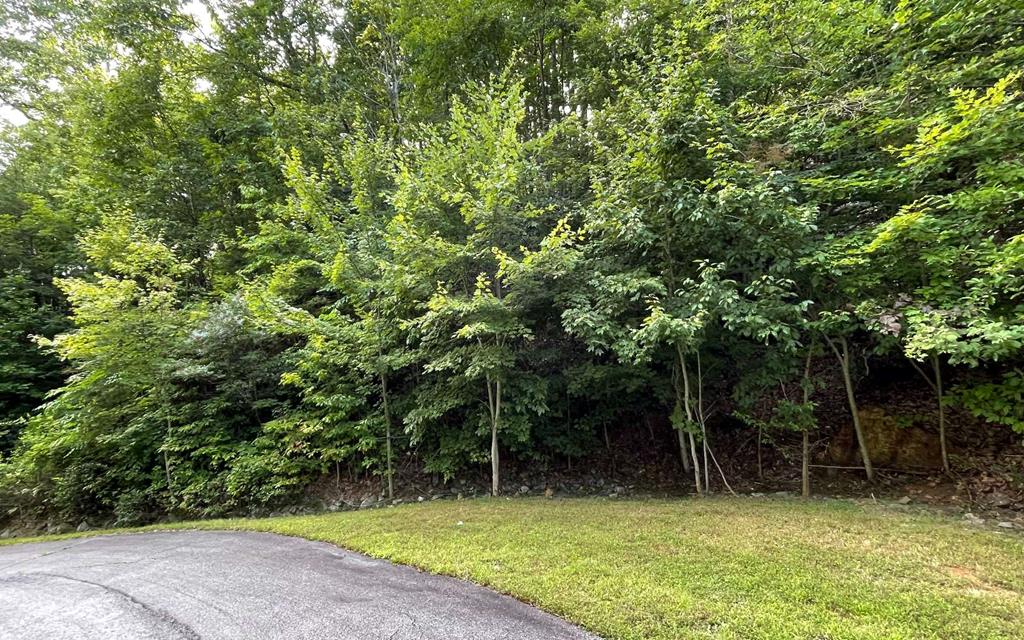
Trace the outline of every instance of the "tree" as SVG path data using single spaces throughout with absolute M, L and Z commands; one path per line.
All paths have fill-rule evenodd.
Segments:
M 643 76 L 652 91 L 624 88 L 622 100 L 594 124 L 599 152 L 594 177 L 595 204 L 585 215 L 582 231 L 587 240 L 579 266 L 593 275 L 569 298 L 563 320 L 568 331 L 582 335 L 594 352 L 612 351 L 625 360 L 665 359 L 670 362 L 675 391 L 672 414 L 678 432 L 681 458 L 691 458 L 697 492 L 703 491 L 696 439 L 707 447 L 702 377 L 692 375 L 692 362 L 725 331 L 763 342 L 794 343 L 808 302 L 798 295 L 795 272 L 813 226 L 813 210 L 798 205 L 786 176 L 743 160 L 740 149 L 751 142 L 736 131 L 744 116 L 721 103 L 719 92 L 700 67 L 684 65 L 692 33 L 682 28 L 666 44 L 657 63 Z M 708 472 L 705 454 L 705 485 Z
M 503 436 L 522 440 L 528 437 L 529 415 L 545 412 L 543 384 L 518 368 L 519 351 L 532 334 L 523 317 L 528 302 L 513 289 L 507 266 L 529 241 L 530 222 L 542 215 L 523 194 L 525 176 L 531 169 L 530 147 L 516 131 L 524 115 L 521 86 L 503 77 L 470 89 L 466 103 L 455 101 L 448 126 L 426 132 L 424 147 L 411 153 L 399 169 L 394 200 L 396 216 L 389 230 L 389 244 L 396 261 L 397 285 L 414 287 L 424 293 L 433 289 L 411 323 L 424 373 L 432 379 L 417 396 L 419 406 L 406 416 L 412 429 L 421 431 L 429 421 L 440 419 L 456 408 L 474 402 L 470 385 L 484 383 L 492 494 L 500 493 L 500 444 Z
M 170 461 L 168 452 L 161 447 L 166 435 L 166 423 L 158 417 L 167 384 L 164 374 L 170 362 L 174 342 L 180 337 L 183 317 L 175 313 L 179 308 L 180 281 L 188 275 L 189 265 L 181 262 L 165 244 L 146 235 L 131 215 L 110 214 L 100 227 L 83 238 L 84 253 L 105 273 L 89 278 L 71 278 L 57 281 L 71 304 L 75 330 L 44 341 L 75 368 L 69 382 L 27 427 L 14 462 L 26 472 L 24 482 L 32 482 L 31 468 L 48 469 L 54 476 L 41 478 L 44 485 L 56 483 L 50 507 L 58 511 L 84 513 L 94 510 L 115 510 L 127 522 L 154 506 L 170 488 Z M 89 476 L 91 466 L 100 464 L 117 470 L 102 483 L 94 483 Z M 167 481 L 151 487 L 147 475 L 160 468 Z

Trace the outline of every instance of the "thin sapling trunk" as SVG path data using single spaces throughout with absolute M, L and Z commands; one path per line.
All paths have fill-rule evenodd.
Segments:
M 839 337 L 840 349 L 827 335 L 826 340 L 836 356 L 841 366 L 847 397 L 859 448 L 867 478 L 870 482 L 874 482 L 874 472 L 869 452 L 861 424 L 853 386 L 851 371 L 848 341 L 844 335 Z
M 381 373 L 380 377 L 386 430 L 386 464 L 388 499 L 394 499 L 393 470 L 392 426 L 389 407 L 389 403 L 386 374 Z
M 697 415 L 702 437 L 703 453 L 703 463 L 704 485 L 705 493 L 710 493 L 710 476 L 708 462 L 708 457 L 709 447 L 707 439 L 706 422 L 703 406 L 703 384 L 701 360 L 699 349 L 696 354 L 697 374 Z
M 679 448 L 684 471 L 687 474 L 691 472 L 691 465 L 690 454 L 688 450 L 687 435 L 683 430 L 677 430 L 677 436 L 679 444 Z
M 492 496 L 498 496 L 500 492 L 500 466 L 498 440 L 498 434 L 502 401 L 502 390 L 500 378 L 492 381 L 492 377 L 488 374 L 486 378 L 488 397 L 488 407 L 491 420 L 491 479 Z
M 499 471 L 500 467 L 498 440 L 498 431 L 500 420 L 500 416 L 502 405 L 502 390 L 501 379 L 495 381 L 495 404 L 494 421 L 492 427 L 491 451 L 492 465 L 492 492 L 494 496 L 498 496 L 500 489 L 500 475 Z
M 804 425 L 802 436 L 802 467 L 801 471 L 802 487 L 802 496 L 806 498 L 810 497 L 809 450 L 809 425 Z M 810 392 L 810 373 L 813 351 L 813 342 L 808 351 L 805 363 L 802 394 L 802 402 L 805 408 L 809 402 Z
M 950 473 L 950 464 L 948 454 L 945 423 L 945 410 L 943 400 L 943 382 L 938 355 L 933 353 L 932 359 L 935 381 L 935 390 L 937 398 L 938 419 L 939 425 L 940 443 L 941 457 L 944 470 L 946 473 Z
M 810 497 L 809 457 L 809 432 L 805 429 L 802 435 L 802 471 L 801 475 L 802 481 L 802 496 L 806 498 Z
M 926 382 L 935 394 L 937 402 L 940 450 L 942 463 L 944 471 L 948 473 L 951 469 L 948 456 L 945 422 L 945 409 L 943 401 L 943 381 L 938 353 L 931 353 L 930 357 L 932 368 L 932 374 L 931 378 L 912 358 L 910 363 Z
M 763 433 L 763 428 L 759 423 L 758 427 L 757 438 L 757 458 L 758 478 L 763 480 L 762 448 Z
M 689 474 L 692 469 L 691 456 L 688 443 L 687 434 L 684 430 L 676 428 L 677 439 L 679 448 L 679 452 L 683 467 L 684 473 Z M 673 376 L 672 381 L 676 394 L 676 398 L 677 404 L 682 405 L 682 400 L 679 385 L 679 378 L 681 374 L 678 371 L 677 367 L 673 367 Z M 653 439 L 653 430 L 652 432 L 652 441 Z
M 681 346 L 677 345 L 677 350 L 683 383 L 683 403 L 688 425 L 694 425 L 694 413 L 691 401 L 691 392 L 685 358 L 683 355 Z M 704 496 L 701 474 L 701 469 L 696 447 L 695 439 L 692 433 L 688 432 L 690 453 L 692 459 L 694 476 L 695 488 L 698 496 Z

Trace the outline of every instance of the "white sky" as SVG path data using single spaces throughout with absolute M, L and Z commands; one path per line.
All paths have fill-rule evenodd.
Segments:
M 7 124 L 18 126 L 27 122 L 27 119 L 21 112 L 6 105 L 0 105 L 0 120 Z

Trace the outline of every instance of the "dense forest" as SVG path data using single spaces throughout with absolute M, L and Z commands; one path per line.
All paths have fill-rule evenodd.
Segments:
M 1004 0 L 257 0 L 178 3 L 171 0 L 15 0 L 0 4 L 0 99 L 8 116 L 0 144 L 0 516 L 110 517 L 127 524 L 170 514 L 200 516 L 257 511 L 293 500 L 317 479 L 342 469 L 373 477 L 388 494 L 409 468 L 447 480 L 467 472 L 490 478 L 494 494 L 507 490 L 500 472 L 508 465 L 581 458 L 606 445 L 607 430 L 639 429 L 656 417 L 673 428 L 670 452 L 696 494 L 721 487 L 730 449 L 715 442 L 723 428 L 801 438 L 805 487 L 810 445 L 823 427 L 821 397 L 838 398 L 853 431 L 864 483 L 876 478 L 858 399 L 880 362 L 895 363 L 931 394 L 926 423 L 946 471 L 958 464 L 946 436 L 953 411 L 990 430 L 1024 434 L 1024 3 Z

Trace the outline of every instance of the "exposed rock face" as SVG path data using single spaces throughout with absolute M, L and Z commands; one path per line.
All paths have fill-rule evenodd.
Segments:
M 942 467 L 940 447 L 937 434 L 915 426 L 903 426 L 897 418 L 876 407 L 863 407 L 859 412 L 862 427 L 864 431 L 868 450 L 874 466 L 898 469 L 938 469 Z M 829 456 L 833 463 L 840 465 L 862 465 L 855 432 L 851 422 L 844 425 L 828 447 Z

